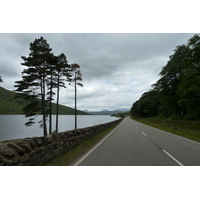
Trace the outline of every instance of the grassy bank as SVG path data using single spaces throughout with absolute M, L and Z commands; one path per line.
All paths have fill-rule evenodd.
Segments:
M 71 161 L 72 162 L 88 150 L 97 143 L 105 136 L 115 128 L 119 123 L 117 123 L 117 124 L 109 128 L 87 140 L 82 142 L 82 143 L 77 146 L 69 151 L 65 153 L 64 153 L 55 159 L 51 162 L 46 164 L 45 166 L 65 166 L 70 165 Z
M 162 120 L 154 119 L 138 118 L 134 118 L 134 120 L 162 130 L 184 137 L 195 141 L 200 142 L 200 121 L 178 121 Z

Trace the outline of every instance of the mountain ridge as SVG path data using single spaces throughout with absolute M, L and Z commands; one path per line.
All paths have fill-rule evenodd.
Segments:
M 22 110 L 27 104 L 27 103 L 25 100 L 21 99 L 16 99 L 14 98 L 16 93 L 12 91 L 6 89 L 2 87 L 0 87 L 0 114 L 24 114 Z M 73 108 L 62 105 L 59 104 L 59 114 L 74 115 L 74 110 Z M 56 104 L 54 103 L 52 103 L 52 114 L 56 114 Z M 80 115 L 88 115 L 90 114 L 79 110 L 77 110 L 77 114 Z
M 122 109 L 110 110 L 104 109 L 100 111 L 93 111 L 83 110 L 84 112 L 94 115 L 111 115 L 121 113 L 125 113 L 130 111 L 130 109 L 126 109 L 120 108 Z

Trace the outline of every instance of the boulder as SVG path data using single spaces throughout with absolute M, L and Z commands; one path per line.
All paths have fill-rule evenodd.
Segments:
M 31 142 L 25 141 L 19 141 L 21 142 L 17 142 L 16 144 L 26 150 L 26 152 L 28 152 L 32 151 L 32 149 L 30 143 Z
M 59 134 L 52 134 L 53 137 L 56 142 L 62 141 L 61 140 L 61 138 Z
M 36 143 L 33 138 L 26 138 L 21 141 L 28 141 L 30 144 L 32 149 L 34 149 L 36 147 Z
M 29 161 L 30 157 L 29 154 L 26 153 L 25 155 L 20 158 L 20 162 L 24 162 Z
M 14 142 L 10 142 L 9 141 L 8 146 L 12 148 L 16 151 L 19 156 L 20 154 L 20 156 L 25 154 L 26 150 L 21 147 L 15 143 Z
M 34 140 L 37 146 L 41 146 L 43 143 L 42 138 L 40 137 L 33 137 Z
M 0 154 L 3 155 L 8 159 L 12 159 L 15 155 L 15 151 L 11 148 L 8 146 L 6 145 L 8 144 L 3 144 L 3 142 L 0 146 Z

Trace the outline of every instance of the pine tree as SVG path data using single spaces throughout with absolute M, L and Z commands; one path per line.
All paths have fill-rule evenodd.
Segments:
M 80 66 L 78 64 L 74 63 L 75 64 L 71 64 L 72 76 L 72 77 L 71 81 L 75 83 L 70 85 L 73 85 L 75 88 L 75 129 L 77 129 L 77 86 L 79 86 L 83 87 L 83 84 L 79 82 L 82 81 L 82 77 L 81 77 L 82 75 L 80 70 Z
M 65 81 L 70 81 L 71 74 L 70 65 L 68 65 L 68 62 L 66 57 L 64 53 L 60 54 L 57 58 L 56 71 L 56 80 L 57 90 L 57 94 L 56 111 L 56 132 L 58 132 L 58 113 L 59 111 L 58 112 L 59 98 L 59 91 L 61 87 L 66 88 L 64 80 Z
M 50 65 L 48 69 L 48 73 L 49 77 L 47 81 L 48 91 L 47 95 L 49 95 L 47 99 L 49 100 L 49 134 L 53 133 L 52 132 L 52 101 L 54 100 L 53 97 L 55 95 L 55 91 L 54 93 L 53 88 L 56 88 L 57 87 L 56 76 L 56 65 L 58 60 L 57 56 L 52 56 L 49 61 Z
M 43 128 L 44 137 L 47 133 L 46 120 L 48 113 L 46 108 L 48 100 L 47 99 L 47 83 L 49 72 L 48 74 L 49 63 L 51 58 L 52 60 L 53 55 L 50 50 L 52 50 L 46 40 L 42 37 L 38 38 L 40 39 L 35 39 L 34 43 L 30 43 L 30 52 L 29 57 L 22 56 L 21 58 L 25 61 L 21 65 L 28 67 L 22 71 L 22 81 L 15 81 L 17 89 L 14 91 L 17 91 L 24 99 L 28 100 L 29 104 L 24 108 L 24 112 L 26 117 L 31 117 L 25 125 L 28 126 L 32 125 L 34 122 L 35 116 L 42 113 L 42 118 L 41 125 Z M 37 99 L 38 97 L 41 101 Z
M 4 81 L 2 79 L 0 75 L 0 83 Z

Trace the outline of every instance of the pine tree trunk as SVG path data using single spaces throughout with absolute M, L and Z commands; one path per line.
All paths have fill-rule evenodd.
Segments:
M 52 77 L 53 77 L 51 72 L 51 76 L 50 89 L 50 106 L 49 110 L 50 108 L 49 119 L 49 134 L 53 133 L 52 132 Z
M 77 88 L 76 81 L 76 76 L 75 78 L 75 129 L 77 129 L 77 89 L 76 86 Z
M 45 97 L 45 81 L 43 76 L 42 81 L 42 86 L 41 90 L 42 100 L 42 107 L 43 121 L 43 132 L 45 137 L 47 134 L 46 119 L 46 114 L 45 110 L 46 112 L 45 106 L 46 108 Z
M 56 132 L 58 132 L 58 110 L 59 96 L 59 77 L 60 75 L 58 71 L 58 80 L 57 93 L 57 98 L 56 111 Z
M 52 102 L 50 99 L 50 107 L 49 120 L 49 134 L 53 133 L 52 132 Z

